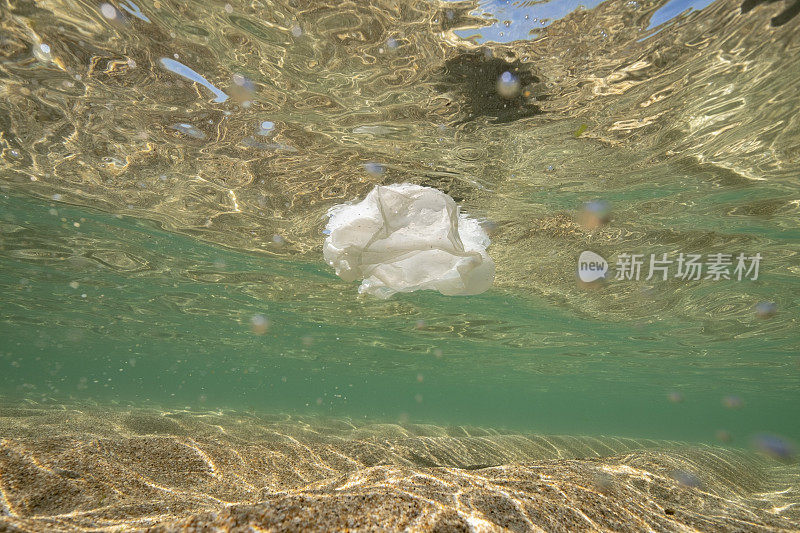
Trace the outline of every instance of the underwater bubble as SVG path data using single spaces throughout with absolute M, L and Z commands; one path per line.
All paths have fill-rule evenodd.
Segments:
M 520 88 L 520 81 L 515 75 L 508 71 L 504 71 L 498 78 L 496 85 L 497 92 L 501 97 L 508 98 L 514 98 L 519 94 Z
M 187 123 L 180 123 L 171 126 L 172 129 L 174 129 L 191 137 L 202 140 L 207 138 L 206 134 L 191 124 Z
M 254 88 L 253 83 L 248 78 L 243 75 L 235 72 L 232 76 L 232 80 L 235 85 L 242 87 L 251 89 Z
M 777 311 L 777 307 L 776 303 L 767 301 L 763 301 L 758 303 L 755 307 L 755 313 L 758 318 L 770 318 L 776 315 Z
M 69 283 L 69 286 L 74 289 L 76 289 L 79 287 L 79 283 L 77 281 L 73 281 Z
M 581 211 L 578 216 L 578 223 L 582 225 L 585 229 L 591 230 L 596 229 L 608 223 L 610 219 L 610 204 L 604 200 L 597 199 L 585 203 Z
M 272 133 L 274 129 L 275 125 L 272 121 L 262 121 L 259 126 L 257 133 L 259 135 L 266 136 Z
M 254 334 L 259 335 L 264 335 L 268 331 L 271 324 L 270 320 L 263 315 L 259 314 L 255 314 L 251 319 L 251 330 Z
M 680 485 L 684 487 L 691 488 L 699 488 L 703 485 L 699 477 L 693 473 L 682 469 L 679 469 L 672 472 L 671 477 Z
M 753 437 L 751 441 L 752 446 L 759 452 L 763 454 L 778 460 L 788 462 L 793 462 L 796 458 L 796 446 L 792 442 L 785 438 L 774 434 L 762 433 Z
M 376 176 L 382 175 L 385 171 L 385 167 L 381 163 L 369 162 L 364 164 L 364 168 L 367 173 L 371 175 Z
M 679 403 L 683 402 L 684 398 L 682 394 L 679 392 L 675 391 L 668 393 L 668 400 L 673 403 Z
M 303 34 L 301 27 L 297 25 L 293 25 L 291 28 L 291 32 L 294 37 L 299 37 Z
M 600 471 L 594 474 L 593 479 L 595 487 L 602 493 L 606 494 L 613 491 L 615 488 L 614 477 L 608 473 Z
M 108 3 L 103 3 L 100 7 L 100 11 L 103 16 L 107 19 L 112 20 L 121 20 L 121 13 L 112 5 Z
M 392 50 L 396 49 L 399 45 L 397 39 L 391 37 L 387 39 L 386 44 L 387 48 L 388 48 Z
M 610 208 L 609 203 L 603 200 L 596 200 L 585 203 L 585 210 L 595 213 L 599 215 L 605 215 L 609 212 Z
M 238 73 L 234 73 L 232 76 L 233 85 L 230 90 L 232 98 L 243 104 L 248 103 L 253 97 L 256 90 L 255 84 L 248 78 L 242 74 Z
M 230 3 L 226 3 L 224 7 L 225 12 L 228 13 L 228 14 L 233 13 L 233 7 Z
M 722 404 L 726 407 L 732 409 L 737 409 L 743 406 L 744 402 L 740 397 L 734 395 L 730 395 L 722 398 Z
M 275 234 L 272 238 L 273 243 L 274 243 L 280 246 L 285 245 L 286 241 L 281 235 Z
M 50 46 L 44 43 L 41 43 L 33 47 L 33 53 L 34 57 L 40 61 L 45 62 L 51 62 L 52 58 L 50 54 L 51 50 Z
M 59 201 L 62 199 L 62 195 L 57 193 L 56 193 L 52 195 L 52 199 L 55 201 Z

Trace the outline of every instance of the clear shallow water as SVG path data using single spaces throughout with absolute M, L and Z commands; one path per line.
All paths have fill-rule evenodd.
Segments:
M 782 6 L 760 6 L 744 15 L 733 2 L 720 2 L 650 28 L 663 4 L 609 2 L 541 24 L 531 39 L 474 46 L 462 38 L 476 33 L 475 5 L 393 2 L 343 7 L 316 2 L 285 4 L 127 3 L 105 13 L 93 3 L 53 3 L 2 10 L 0 130 L 2 192 L 0 389 L 8 399 L 53 402 L 83 401 L 205 409 L 247 409 L 403 421 L 492 426 L 537 433 L 597 434 L 708 442 L 722 429 L 741 447 L 759 431 L 799 440 L 798 225 L 797 19 L 770 26 Z M 491 221 L 496 288 L 479 296 L 453 298 L 431 293 L 402 294 L 387 301 L 358 297 L 355 285 L 340 281 L 321 260 L 323 215 L 330 206 L 364 196 L 376 183 L 421 183 L 448 192 L 472 215 Z M 612 280 L 597 288 L 576 281 L 577 257 L 588 248 L 614 262 L 619 253 L 761 253 L 759 280 L 652 281 Z M 524 83 L 521 94 L 508 102 L 495 95 L 495 79 L 508 68 Z M 607 203 L 611 214 L 603 225 L 581 216 L 583 204 L 598 198 Z M 775 302 L 777 314 L 763 319 L 754 311 L 759 302 Z M 254 315 L 270 320 L 263 335 L 251 331 Z

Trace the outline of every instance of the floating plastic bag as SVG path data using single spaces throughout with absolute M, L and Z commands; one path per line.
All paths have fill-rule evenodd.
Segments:
M 360 203 L 339 205 L 330 209 L 323 252 L 326 262 L 336 269 L 336 274 L 346 281 L 363 280 L 358 292 L 387 298 L 397 292 L 409 292 L 425 289 L 437 290 L 446 295 L 465 295 L 482 293 L 491 287 L 494 277 L 494 263 L 485 250 L 491 241 L 478 222 L 459 212 L 459 208 L 449 195 L 432 188 L 405 183 L 375 187 Z

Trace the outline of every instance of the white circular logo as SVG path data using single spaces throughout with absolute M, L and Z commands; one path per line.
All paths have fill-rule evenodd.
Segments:
M 601 256 L 591 251 L 583 251 L 580 255 L 578 261 L 578 274 L 581 281 L 588 283 L 605 278 L 608 268 L 608 262 Z

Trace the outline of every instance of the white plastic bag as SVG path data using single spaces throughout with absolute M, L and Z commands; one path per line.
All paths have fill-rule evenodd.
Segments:
M 387 298 L 397 292 L 409 292 L 425 289 L 437 290 L 446 295 L 465 295 L 481 293 L 491 287 L 494 277 L 494 263 L 485 250 L 491 241 L 477 220 L 462 214 L 452 198 L 437 189 L 404 183 L 375 187 L 360 203 L 338 205 L 328 211 L 329 218 L 323 250 L 325 261 L 336 270 L 336 274 L 346 281 L 363 279 L 359 292 Z

